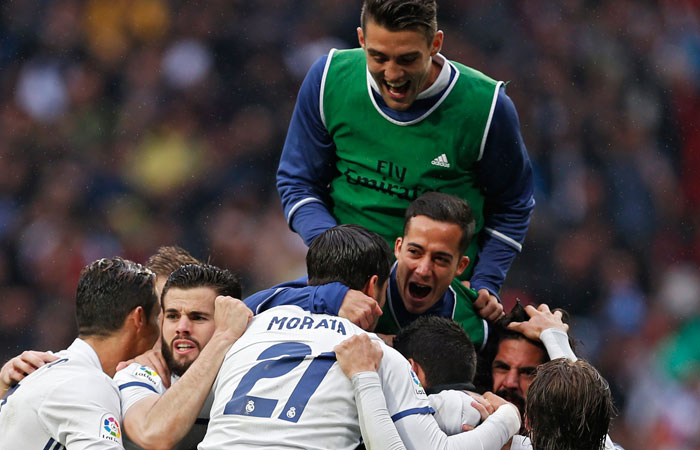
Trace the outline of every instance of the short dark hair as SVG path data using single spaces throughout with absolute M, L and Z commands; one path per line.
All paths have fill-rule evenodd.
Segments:
M 476 369 L 476 353 L 473 344 L 464 330 L 455 322 L 448 318 L 433 316 L 421 316 L 407 326 L 399 330 L 393 341 L 394 348 L 406 358 L 411 358 L 420 365 L 425 374 L 426 387 L 449 384 L 472 383 Z
M 509 313 L 489 327 L 490 334 L 485 346 L 478 354 L 477 371 L 475 382 L 477 392 L 481 392 L 490 391 L 493 386 L 493 381 L 492 364 L 498 352 L 501 342 L 505 340 L 524 340 L 541 350 L 543 357 L 541 363 L 548 361 L 548 353 L 543 343 L 537 340 L 531 340 L 521 333 L 507 328 L 508 324 L 512 322 L 525 322 L 529 320 L 529 316 L 520 302 L 518 300 Z
M 76 295 L 76 318 L 80 336 L 106 336 L 120 329 L 129 313 L 137 307 L 141 306 L 147 317 L 151 317 L 152 312 L 158 303 L 155 291 L 155 274 L 149 269 L 141 265 L 119 257 L 105 258 L 96 261 L 83 268 L 80 274 Z
M 176 269 L 170 274 L 163 288 L 162 298 L 164 299 L 167 292 L 172 288 L 189 289 L 199 287 L 208 287 L 213 289 L 218 295 L 229 296 L 240 299 L 242 294 L 241 284 L 238 276 L 225 269 L 222 269 L 213 265 L 205 264 L 187 264 Z
M 430 42 L 437 30 L 437 5 L 435 0 L 364 0 L 361 13 L 361 26 L 365 32 L 367 20 L 371 20 L 377 24 L 391 31 L 410 30 L 418 30 L 422 32 Z
M 459 226 L 462 231 L 462 236 L 459 243 L 459 251 L 461 255 L 465 253 L 474 235 L 475 229 L 475 220 L 468 203 L 464 200 L 453 195 L 437 192 L 427 192 L 422 195 L 410 203 L 406 211 L 403 233 L 404 237 L 407 234 L 411 219 L 417 216 L 425 216 L 433 220 L 441 222 L 451 223 Z
M 352 289 L 361 290 L 373 275 L 378 275 L 380 286 L 388 279 L 391 262 L 391 252 L 386 242 L 377 234 L 358 225 L 350 224 L 345 224 L 330 228 L 317 237 L 310 246 L 306 258 L 307 270 L 309 278 L 309 285 L 320 285 L 335 282 L 340 282 Z
M 201 262 L 192 256 L 189 252 L 182 248 L 177 246 L 161 246 L 146 262 L 146 266 L 159 276 L 167 277 L 175 270 L 182 266 L 189 264 L 201 264 Z
M 603 448 L 610 424 L 615 412 L 608 383 L 593 366 L 583 360 L 572 361 L 561 358 L 546 363 L 538 367 L 536 376 L 529 388 L 526 400 L 525 413 L 530 429 L 530 435 L 534 450 L 599 450 Z

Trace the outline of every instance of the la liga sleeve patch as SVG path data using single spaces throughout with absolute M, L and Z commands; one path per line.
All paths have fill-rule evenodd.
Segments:
M 100 438 L 112 441 L 118 443 L 122 446 L 121 428 L 117 417 L 110 413 L 106 413 L 101 416 L 100 422 Z

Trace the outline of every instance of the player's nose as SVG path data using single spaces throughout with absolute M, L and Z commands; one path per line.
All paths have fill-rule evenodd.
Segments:
M 190 334 L 191 330 L 191 322 L 188 318 L 183 316 L 184 317 L 181 317 L 177 324 L 176 331 L 179 334 Z
M 416 266 L 415 273 L 420 276 L 427 277 L 431 273 L 432 267 L 432 262 L 429 257 L 426 256 L 421 259 Z
M 399 65 L 391 61 L 388 61 L 385 66 L 384 76 L 387 81 L 392 82 L 399 81 L 403 75 L 403 71 Z
M 518 389 L 519 387 L 519 378 L 517 370 L 513 369 L 508 372 L 508 374 L 504 381 L 504 386 L 509 389 Z

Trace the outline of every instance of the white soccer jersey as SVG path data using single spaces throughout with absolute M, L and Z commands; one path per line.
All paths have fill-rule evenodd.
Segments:
M 22 380 L 0 403 L 0 450 L 33 449 L 39 450 L 80 449 L 100 450 L 107 449 L 122 449 L 120 401 L 117 385 L 103 372 L 98 356 L 90 345 L 80 339 L 76 339 L 69 348 L 56 354 L 60 359 L 43 366 Z
M 120 392 L 122 413 L 126 415 L 128 409 L 140 400 L 151 395 L 163 395 L 167 389 L 164 385 L 159 374 L 151 368 L 137 363 L 133 363 L 116 373 L 114 379 L 118 386 Z M 210 392 L 195 423 L 188 433 L 173 449 L 177 450 L 194 449 L 197 445 L 204 438 L 209 420 L 209 413 L 213 399 L 213 393 Z M 126 436 L 124 445 L 127 450 L 141 449 Z M 179 376 L 173 375 L 171 379 L 171 385 L 179 380 Z
M 231 446 L 242 449 L 251 448 L 354 449 L 360 442 L 361 435 L 351 382 L 335 362 L 334 347 L 351 336 L 365 332 L 346 319 L 324 315 L 313 314 L 295 306 L 280 306 L 257 315 L 250 323 L 246 332 L 232 347 L 227 354 L 214 385 L 215 397 L 207 436 L 198 448 L 202 450 L 227 448 Z M 410 368 L 410 364 L 396 351 L 384 346 L 384 355 L 379 372 L 383 386 L 397 386 L 385 392 L 388 411 L 394 420 L 413 415 L 427 415 L 430 411 L 424 390 Z

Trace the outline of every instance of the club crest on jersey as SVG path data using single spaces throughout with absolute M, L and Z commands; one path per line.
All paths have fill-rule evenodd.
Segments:
M 121 444 L 122 443 L 120 426 L 116 417 L 109 413 L 105 413 L 100 420 L 100 437 L 107 440 Z
M 146 379 L 148 381 L 152 384 L 157 385 L 160 380 L 158 373 L 154 370 L 146 366 L 140 366 L 136 372 L 134 376 Z
M 415 372 L 411 369 L 409 369 L 413 383 L 414 390 L 417 396 L 421 397 L 426 396 L 426 393 L 422 385 Z

